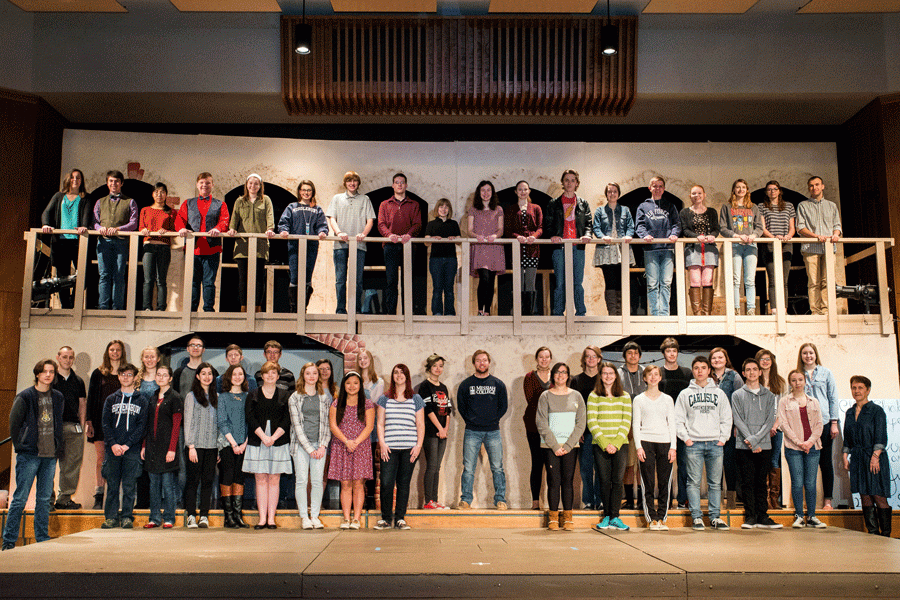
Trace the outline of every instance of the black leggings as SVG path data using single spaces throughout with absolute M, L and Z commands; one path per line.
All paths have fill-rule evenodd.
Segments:
M 184 450 L 186 466 L 186 484 L 184 490 L 184 505 L 187 515 L 197 515 L 197 490 L 199 485 L 200 491 L 199 508 L 200 516 L 208 516 L 211 502 L 211 495 L 218 453 L 215 448 L 195 448 L 198 458 L 197 464 L 189 460 L 189 450 L 186 446 Z
M 594 462 L 599 475 L 600 493 L 604 508 L 604 515 L 611 519 L 619 517 L 624 490 L 623 481 L 628 459 L 628 444 L 624 444 L 613 454 L 608 453 L 598 445 L 593 445 Z
M 545 449 L 541 447 L 541 437 L 539 432 L 526 432 L 526 436 L 529 447 L 531 459 L 530 486 L 532 501 L 539 501 L 540 495 L 543 472 L 546 465 L 546 460 Z
M 644 505 L 645 517 L 651 521 L 664 521 L 667 517 L 671 494 L 671 483 L 672 465 L 668 459 L 668 454 L 671 447 L 670 443 L 659 443 L 642 441 L 642 447 L 645 453 L 645 462 L 639 462 L 641 480 L 644 492 Z M 658 505 L 655 501 L 654 488 L 658 484 L 659 494 Z
M 830 500 L 833 496 L 834 472 L 832 450 L 833 440 L 831 436 L 831 421 L 824 423 L 823 431 L 821 437 L 822 447 L 820 451 L 820 465 L 822 482 L 823 498 Z
M 494 284 L 496 276 L 496 272 L 483 268 L 477 270 L 479 276 L 479 280 L 477 288 L 477 297 L 478 309 L 483 311 L 489 313 L 493 302 L 494 292 Z
M 544 454 L 546 458 L 548 478 L 548 494 L 549 510 L 554 511 L 559 509 L 560 494 L 562 498 L 563 510 L 569 511 L 573 509 L 574 486 L 573 481 L 578 450 L 573 448 L 569 453 L 557 457 L 552 449 L 546 448 Z

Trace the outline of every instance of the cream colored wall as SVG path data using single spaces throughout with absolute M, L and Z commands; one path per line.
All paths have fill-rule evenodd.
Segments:
M 479 348 L 486 349 L 493 357 L 492 373 L 505 382 L 509 390 L 510 410 L 501 421 L 508 499 L 511 507 L 530 507 L 529 474 L 530 460 L 522 419 L 525 405 L 522 384 L 524 374 L 534 368 L 533 353 L 538 346 L 546 345 L 552 349 L 555 359 L 566 361 L 577 374 L 581 350 L 588 344 L 607 345 L 617 340 L 614 336 L 600 338 L 583 336 L 553 337 L 498 336 L 434 337 L 423 331 L 422 335 L 405 337 L 400 344 L 396 336 L 368 336 L 363 340 L 374 355 L 377 370 L 384 378 L 396 363 L 406 363 L 410 368 L 416 385 L 424 379 L 423 360 L 434 351 L 449 357 L 443 379 L 455 399 L 458 384 L 472 373 L 471 354 Z M 819 347 L 822 363 L 834 371 L 839 398 L 849 398 L 849 377 L 856 373 L 868 375 L 874 382 L 872 397 L 877 398 L 900 398 L 895 337 L 891 336 L 842 336 L 834 339 L 826 335 L 808 336 L 746 336 L 747 341 L 772 350 L 778 358 L 779 371 L 785 374 L 796 365 L 797 352 L 802 342 L 811 341 Z M 39 359 L 55 355 L 56 348 L 64 342 L 76 350 L 76 371 L 86 379 L 97 365 L 111 334 L 104 332 L 79 332 L 29 329 L 22 332 L 18 376 L 19 390 L 28 387 L 33 380 L 32 367 Z M 451 432 L 442 468 L 439 500 L 448 505 L 458 500 L 462 461 L 463 423 L 457 414 L 452 421 Z M 493 487 L 486 457 L 483 452 L 475 480 L 475 507 L 492 507 Z M 144 346 L 163 344 L 180 336 L 123 332 L 118 336 L 124 341 L 130 361 Z M 93 466 L 96 454 L 90 444 L 85 450 L 81 484 L 74 500 L 83 504 L 91 503 L 95 478 Z M 844 472 L 836 468 L 835 500 L 849 497 L 849 486 Z M 410 506 L 419 506 L 422 488 L 422 463 L 417 465 Z M 235 333 L 235 342 L 241 344 L 241 333 Z

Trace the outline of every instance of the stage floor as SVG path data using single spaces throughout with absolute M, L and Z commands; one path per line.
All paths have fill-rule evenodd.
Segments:
M 331 598 L 675 598 L 900 598 L 900 541 L 842 529 L 696 531 L 678 527 L 664 533 L 635 528 L 628 532 L 551 532 L 539 529 L 437 529 L 340 531 L 334 528 L 315 531 L 279 530 L 187 530 L 181 527 L 170 530 L 91 530 L 5 552 L 0 555 L 0 596 L 14 598 Z

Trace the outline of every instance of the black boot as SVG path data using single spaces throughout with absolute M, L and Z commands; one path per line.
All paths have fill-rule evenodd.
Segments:
M 232 517 L 234 523 L 234 527 L 239 528 L 249 528 L 249 525 L 243 521 L 242 512 L 243 496 L 237 495 L 231 497 Z
M 532 308 L 534 292 L 521 292 L 521 314 L 524 316 L 529 316 L 533 315 L 533 308 Z
M 308 307 L 311 297 L 314 291 L 314 289 L 312 285 L 308 285 L 306 286 L 305 307 Z
M 99 492 L 94 495 L 94 503 L 93 510 L 104 510 L 103 504 L 104 496 L 103 492 Z
M 635 510 L 635 505 L 634 490 L 633 486 L 629 484 L 625 484 L 624 489 L 625 500 L 621 508 L 621 509 L 626 510 Z
M 222 507 L 224 518 L 224 528 L 236 528 L 237 526 L 234 520 L 232 504 L 232 496 L 221 496 L 220 501 Z
M 878 507 L 877 510 L 877 514 L 880 531 L 880 536 L 891 537 L 892 523 L 892 507 L 882 508 Z
M 621 316 L 621 290 L 615 290 L 607 289 L 604 294 L 609 316 Z
M 289 308 L 291 313 L 296 315 L 297 311 L 298 286 L 289 286 Z
M 879 534 L 879 524 L 877 519 L 875 506 L 863 506 L 862 509 L 865 525 L 869 534 Z

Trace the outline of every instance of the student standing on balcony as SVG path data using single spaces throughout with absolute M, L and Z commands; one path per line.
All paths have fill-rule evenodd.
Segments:
M 363 286 L 363 279 L 366 251 L 366 244 L 363 240 L 368 236 L 374 224 L 375 213 L 368 195 L 358 193 L 361 178 L 356 172 L 348 171 L 342 179 L 346 192 L 334 195 L 325 214 L 334 236 L 340 237 L 342 241 L 334 243 L 333 255 L 335 271 L 336 299 L 336 314 L 346 314 L 346 294 L 348 277 L 349 247 L 347 240 L 353 235 L 357 241 L 357 258 L 355 280 L 355 310 L 357 314 L 362 312 Z
M 432 302 L 432 314 L 436 316 L 443 315 L 455 315 L 455 302 L 454 287 L 458 266 L 455 244 L 430 244 L 429 268 L 432 278 L 433 287 Z M 428 222 L 425 231 L 425 238 L 455 240 L 461 235 L 458 222 L 452 219 L 452 206 L 448 198 L 442 198 L 437 201 L 434 210 L 434 219 Z
M 167 197 L 167 186 L 162 183 L 157 183 L 153 193 L 154 204 L 141 209 L 139 226 L 144 239 L 142 261 L 144 277 L 143 290 L 143 310 L 152 310 L 152 298 L 154 281 L 157 288 L 157 311 L 165 311 L 167 303 L 167 287 L 166 282 L 171 259 L 170 238 L 162 235 L 175 229 L 174 216 L 171 210 L 166 203 Z M 156 232 L 157 236 L 150 236 Z
M 508 208 L 504 218 L 505 232 L 504 237 L 515 237 L 522 244 L 521 253 L 522 285 L 522 307 L 521 311 L 523 315 L 537 315 L 536 292 L 535 284 L 540 252 L 540 246 L 534 244 L 535 240 L 540 238 L 543 233 L 543 215 L 540 206 L 531 201 L 529 184 L 525 181 L 520 181 L 516 184 L 515 191 L 517 198 L 517 204 Z
M 94 229 L 102 234 L 97 243 L 97 252 L 99 276 L 99 309 L 125 310 L 125 266 L 128 256 L 128 239 L 117 235 L 119 231 L 136 231 L 138 226 L 138 211 L 136 201 L 120 193 L 125 177 L 119 170 L 107 171 L 106 178 L 109 194 L 96 201 L 94 208 Z
M 689 296 L 693 315 L 710 315 L 714 296 L 713 279 L 715 269 L 718 263 L 719 254 L 715 239 L 720 230 L 717 211 L 705 205 L 706 194 L 703 186 L 695 185 L 690 189 L 691 206 L 682 209 L 679 215 L 683 236 L 689 238 L 697 238 L 698 243 L 685 245 L 685 262 L 690 281 Z
M 191 300 L 191 311 L 198 311 L 202 285 L 203 299 L 203 311 L 208 312 L 214 311 L 216 278 L 222 250 L 222 242 L 219 235 L 228 228 L 229 214 L 228 208 L 223 201 L 212 197 L 213 179 L 211 173 L 203 172 L 198 175 L 196 184 L 198 196 L 183 202 L 176 216 L 175 224 L 181 237 L 187 237 L 190 232 L 208 232 L 210 237 L 202 237 L 196 240 L 194 254 L 194 265 Z
M 764 222 L 763 227 L 763 237 L 774 238 L 786 242 L 795 236 L 796 211 L 792 204 L 784 201 L 781 186 L 776 180 L 767 182 L 765 190 L 766 196 L 765 202 L 759 207 Z M 769 305 L 771 314 L 776 314 L 777 310 L 775 288 L 776 284 L 774 264 L 777 259 L 783 262 L 783 282 L 785 303 L 789 299 L 788 280 L 790 272 L 792 252 L 792 244 L 782 244 L 781 256 L 776 257 L 774 253 L 774 244 L 763 244 L 762 249 L 765 256 L 765 267 L 767 272 Z
M 478 315 L 489 316 L 494 296 L 494 283 L 497 274 L 505 272 L 505 259 L 502 246 L 488 243 L 502 236 L 504 228 L 504 219 L 503 210 L 499 207 L 494 185 L 488 181 L 481 181 L 476 188 L 473 206 L 469 209 L 467 219 L 469 237 L 474 236 L 478 243 L 472 246 L 470 261 L 470 275 L 478 278 L 477 295 Z
M 417 236 L 422 230 L 422 217 L 418 202 L 406 198 L 407 178 L 404 173 L 396 173 L 392 179 L 393 196 L 380 204 L 378 215 L 378 227 L 380 235 L 391 240 L 383 245 L 384 260 L 386 272 L 386 286 L 384 294 L 384 313 L 390 315 L 395 315 L 397 311 L 398 297 L 398 269 L 403 269 L 403 244 L 409 243 L 410 239 Z M 406 266 L 412 269 L 412 264 Z
M 649 189 L 652 196 L 639 205 L 636 216 L 636 235 L 646 241 L 668 238 L 672 242 L 677 240 L 681 232 L 681 226 L 677 210 L 671 202 L 663 197 L 665 190 L 665 181 L 662 177 L 656 176 L 650 180 Z M 657 243 L 647 246 L 644 251 L 645 274 L 648 288 L 648 313 L 654 316 L 668 316 L 670 311 L 670 293 L 674 264 L 674 250 L 672 244 Z
M 613 239 L 619 238 L 631 241 L 635 234 L 633 217 L 627 206 L 617 204 L 622 191 L 618 183 L 607 183 L 605 191 L 607 205 L 598 207 L 594 214 L 593 223 L 593 235 L 601 239 L 601 243 L 596 246 L 593 264 L 602 270 L 605 287 L 605 296 L 608 314 L 612 316 L 621 315 L 622 257 L 620 243 L 609 243 Z M 630 267 L 636 264 L 633 249 L 629 245 L 628 260 Z
M 317 204 L 315 197 L 316 191 L 313 182 L 303 179 L 297 187 L 298 202 L 293 202 L 288 205 L 279 220 L 278 227 L 281 237 L 285 238 L 289 235 L 317 235 L 321 241 L 328 234 L 328 224 L 323 211 Z M 296 314 L 298 306 L 298 255 L 297 250 L 302 240 L 288 240 L 288 247 L 290 278 L 289 300 L 291 312 Z M 306 253 L 305 306 L 308 306 L 313 291 L 312 278 L 319 247 L 318 240 L 307 240 Z
M 756 291 L 755 287 L 756 269 L 758 261 L 758 250 L 754 240 L 763 234 L 763 220 L 756 205 L 751 202 L 748 184 L 744 179 L 738 179 L 733 184 L 729 203 L 722 206 L 720 214 L 720 232 L 723 237 L 739 238 L 741 243 L 732 245 L 734 300 L 734 313 L 740 315 L 740 285 L 743 278 L 746 300 L 746 313 L 749 317 L 755 314 Z
M 586 315 L 583 284 L 585 253 L 585 243 L 590 240 L 592 216 L 588 202 L 575 194 L 581 182 L 576 170 L 566 169 L 561 178 L 564 193 L 551 201 L 544 216 L 544 235 L 549 237 L 554 243 L 559 244 L 564 239 L 579 239 L 580 243 L 574 244 L 572 250 L 573 262 L 571 266 L 573 275 L 573 292 L 576 317 Z M 564 246 L 552 246 L 552 257 L 555 280 L 552 314 L 559 316 L 564 315 L 566 300 L 566 288 L 565 277 L 566 267 Z
M 842 234 L 840 214 L 835 203 L 824 198 L 824 184 L 821 177 L 813 176 L 808 180 L 809 198 L 798 205 L 797 212 L 797 226 L 799 237 L 817 238 L 819 243 L 801 243 L 801 251 L 808 275 L 808 292 L 810 308 L 813 315 L 827 315 L 826 296 L 826 274 L 824 242 L 829 240 L 834 243 L 838 242 Z
M 62 190 L 53 196 L 42 214 L 42 233 L 52 233 L 54 229 L 75 229 L 81 235 L 92 225 L 91 206 L 86 197 L 87 195 L 82 170 L 72 169 L 62 183 Z M 62 234 L 51 238 L 51 263 L 56 269 L 56 277 L 64 278 L 69 277 L 73 263 L 77 267 L 78 245 L 78 234 Z M 73 308 L 74 304 L 71 288 L 66 287 L 59 292 L 60 304 L 63 309 Z
M 270 198 L 264 194 L 264 187 L 260 176 L 255 173 L 248 175 L 243 193 L 235 202 L 231 216 L 228 234 L 232 237 L 242 233 L 265 233 L 268 239 L 274 237 L 274 210 Z M 250 305 L 247 294 L 249 250 L 249 240 L 245 236 L 235 240 L 234 259 L 238 267 L 240 300 L 242 313 Z M 264 303 L 266 278 L 264 269 L 269 253 L 269 240 L 257 240 L 255 305 L 257 312 L 261 312 Z

